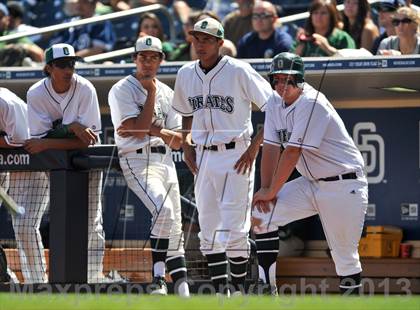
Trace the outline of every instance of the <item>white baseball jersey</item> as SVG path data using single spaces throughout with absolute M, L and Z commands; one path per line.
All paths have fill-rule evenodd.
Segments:
M 125 120 L 137 117 L 143 109 L 144 104 L 147 98 L 147 92 L 135 76 L 130 75 L 116 83 L 110 90 L 108 100 L 111 111 L 111 116 L 114 127 L 116 130 Z M 154 118 L 156 122 L 161 122 L 164 128 L 172 130 L 181 128 L 181 117 L 174 112 L 171 107 L 173 96 L 173 90 L 163 83 L 157 80 L 157 89 L 154 112 Z M 118 147 L 120 155 L 135 151 L 147 145 L 156 146 L 165 145 L 164 141 L 159 137 L 146 135 L 142 140 L 136 137 L 130 137 L 124 138 L 118 135 L 115 130 L 115 142 Z
M 288 145 L 302 147 L 302 153 L 296 167 L 302 175 L 310 179 L 318 179 L 338 175 L 349 172 L 363 172 L 364 162 L 360 152 L 349 135 L 341 118 L 325 96 L 305 82 L 302 95 L 290 106 L 286 106 L 280 96 L 276 93 L 268 100 L 264 128 L 264 142 L 285 147 Z
M 185 64 L 179 71 L 176 80 L 173 107 L 177 112 L 184 116 L 193 116 L 192 131 L 192 140 L 199 145 L 215 145 L 229 142 L 243 138 L 249 140 L 253 132 L 251 120 L 251 102 L 255 103 L 262 111 L 266 102 L 273 92 L 268 82 L 262 77 L 247 63 L 225 55 L 212 70 L 206 74 L 202 70 L 199 65 L 199 61 Z
M 86 79 L 74 73 L 70 89 L 64 94 L 60 94 L 56 93 L 51 84 L 51 79 L 47 77 L 36 83 L 30 88 L 27 94 L 28 108 L 28 115 L 31 137 L 37 138 L 41 138 L 47 135 L 48 131 L 52 129 L 53 122 L 60 120 L 63 125 L 68 125 L 74 122 L 77 122 L 92 129 L 98 135 L 101 131 L 101 123 L 99 106 L 96 91 L 93 85 Z
M 4 136 L 6 143 L 12 146 L 18 146 L 22 145 L 25 140 L 29 138 L 29 134 L 27 116 L 27 104 L 12 92 L 5 88 L 0 88 L 0 131 L 4 132 L 6 136 Z

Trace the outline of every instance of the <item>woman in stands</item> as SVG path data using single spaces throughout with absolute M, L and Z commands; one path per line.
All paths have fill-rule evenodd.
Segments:
M 158 17 L 153 13 L 146 13 L 141 16 L 139 24 L 138 36 L 139 38 L 148 35 L 159 38 L 162 42 L 162 48 L 164 53 L 167 59 L 173 51 L 173 47 L 170 42 L 165 42 L 165 36 L 162 25 Z
M 298 35 L 297 40 L 291 50 L 302 57 L 333 56 L 339 49 L 350 48 L 355 48 L 355 43 L 349 34 L 344 31 L 339 29 L 339 17 L 333 1 L 325 0 L 316 0 L 312 2 L 310 9 L 310 15 L 305 26 L 305 32 L 302 32 Z
M 419 30 L 420 18 L 418 14 L 414 9 L 407 7 L 400 7 L 393 18 L 392 22 L 396 30 L 396 35 L 383 39 L 380 44 L 377 55 L 397 55 L 420 54 L 420 37 Z
M 369 51 L 370 51 L 373 45 L 375 38 L 379 36 L 379 32 L 378 28 L 374 23 L 370 17 L 370 6 L 367 0 L 344 0 L 343 22 L 344 26 L 343 30 L 347 32 L 351 35 L 355 42 L 357 48 L 364 48 Z

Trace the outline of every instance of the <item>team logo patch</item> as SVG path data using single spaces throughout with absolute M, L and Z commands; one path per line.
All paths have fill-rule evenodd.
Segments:
M 207 20 L 206 22 L 205 20 L 204 23 L 203 21 L 200 27 L 202 29 L 206 29 L 208 24 Z
M 67 47 L 63 47 L 63 51 L 64 55 L 70 55 L 70 52 Z
M 152 39 L 151 38 L 147 38 L 145 43 L 147 46 L 151 46 L 152 44 Z
M 269 71 L 275 71 L 281 69 L 283 69 L 284 64 L 283 59 L 276 59 L 275 62 L 273 62 L 271 66 L 271 70 Z
M 280 143 L 287 143 L 289 141 L 291 134 L 291 132 L 288 132 L 287 129 L 279 129 L 281 130 L 277 130 L 277 133 L 279 137 Z

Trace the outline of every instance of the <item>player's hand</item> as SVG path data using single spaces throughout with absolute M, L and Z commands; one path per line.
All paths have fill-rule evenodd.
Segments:
M 23 146 L 26 151 L 31 154 L 35 154 L 39 153 L 48 149 L 48 144 L 46 140 L 38 139 L 29 139 L 27 140 L 26 140 Z
M 150 126 L 149 135 L 154 136 L 160 136 L 162 128 L 162 127 L 155 125 L 154 121 Z
M 124 125 L 120 125 L 117 129 L 117 133 L 120 137 L 125 138 L 132 136 L 134 136 L 132 131 L 125 126 Z
M 80 124 L 80 123 L 75 122 L 69 125 L 69 127 L 70 131 L 74 133 L 82 142 L 88 145 L 95 145 L 98 140 L 98 138 L 91 128 L 85 126 Z
M 253 198 L 252 205 L 253 207 L 257 208 L 258 211 L 262 213 L 266 213 L 271 212 L 271 206 L 275 204 L 277 199 L 276 198 L 276 193 L 272 193 L 269 188 L 260 188 L 257 193 L 255 193 Z
M 245 174 L 249 171 L 250 171 L 253 164 L 258 154 L 260 146 L 259 144 L 255 144 L 251 143 L 249 147 L 247 149 L 242 155 L 239 160 L 235 163 L 234 168 L 238 174 Z
M 196 152 L 193 145 L 192 144 L 188 142 L 184 142 L 182 145 L 182 146 L 184 153 L 184 160 L 191 172 L 195 175 L 198 173 L 198 168 L 196 164 Z
M 155 77 L 148 75 L 140 75 L 140 82 L 145 90 L 149 93 L 147 94 L 154 93 L 155 95 L 156 91 L 156 79 L 153 78 Z

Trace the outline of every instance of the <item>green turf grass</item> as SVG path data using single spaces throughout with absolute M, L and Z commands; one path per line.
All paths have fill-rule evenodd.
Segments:
M 60 310 L 75 309 L 100 309 L 119 310 L 141 309 L 200 310 L 216 310 L 221 309 L 225 310 L 236 309 L 242 310 L 253 309 L 264 310 L 287 309 L 298 309 L 319 310 L 336 309 L 340 310 L 373 309 L 384 310 L 388 309 L 395 310 L 420 310 L 420 296 L 399 296 L 395 295 L 387 296 L 342 297 L 337 295 L 315 296 L 283 296 L 276 298 L 265 296 L 246 296 L 227 299 L 214 296 L 194 296 L 189 299 L 181 299 L 175 296 L 157 297 L 153 296 L 129 294 L 113 295 L 106 295 L 84 294 L 80 295 L 70 294 L 22 294 L 0 293 L 0 310 L 24 309 Z

